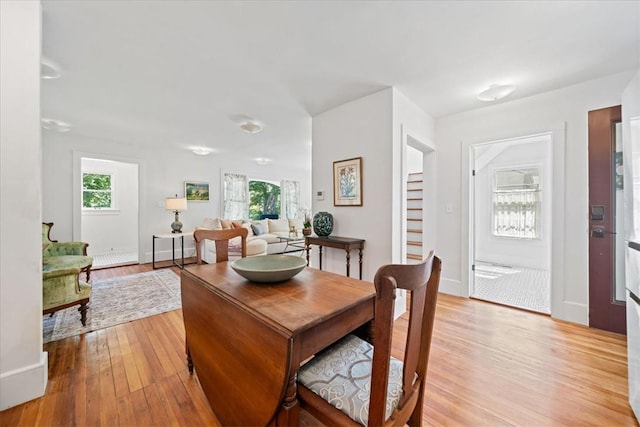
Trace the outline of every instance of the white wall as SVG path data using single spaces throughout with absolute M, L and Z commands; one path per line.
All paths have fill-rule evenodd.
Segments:
M 222 211 L 221 188 L 221 172 L 245 173 L 250 177 L 273 180 L 290 179 L 300 181 L 302 202 L 310 207 L 310 148 L 302 143 L 300 148 L 309 155 L 309 164 L 289 166 L 286 159 L 275 159 L 270 165 L 260 166 L 250 159 L 242 163 L 230 163 L 221 155 L 197 156 L 186 150 L 137 145 L 85 137 L 75 134 L 73 130 L 63 134 L 48 132 L 43 135 L 43 212 L 44 218 L 55 223 L 56 237 L 60 240 L 67 240 L 80 233 L 80 229 L 74 229 L 72 216 L 80 214 L 79 181 L 74 191 L 74 169 L 80 169 L 79 159 L 76 165 L 73 158 L 87 157 L 108 159 L 139 164 L 139 234 L 140 262 L 151 262 L 152 235 L 171 232 L 170 225 L 174 219 L 174 213 L 164 210 L 164 198 L 184 194 L 184 181 L 200 181 L 210 183 L 210 202 L 189 202 L 187 211 L 180 213 L 183 230 L 189 231 L 200 225 L 205 217 L 219 217 Z M 171 240 L 157 240 L 156 260 L 171 258 Z M 192 242 L 185 242 L 188 248 L 193 248 Z M 193 254 L 193 249 L 189 249 L 185 255 Z
M 551 161 L 548 144 L 550 139 L 547 135 L 543 141 L 539 138 L 529 143 L 506 142 L 496 143 L 501 145 L 506 144 L 510 146 L 503 150 L 482 167 L 476 168 L 475 187 L 476 216 L 475 227 L 476 261 L 483 261 L 538 269 L 549 270 L 550 266 L 550 261 L 551 189 Z M 540 236 L 535 239 L 520 239 L 494 236 L 492 232 L 493 218 L 493 177 L 496 169 L 501 169 L 507 167 L 538 167 L 540 171 L 541 195 Z M 490 144 L 482 148 L 488 149 L 497 144 Z
M 138 252 L 138 164 L 87 158 L 82 158 L 81 163 L 82 173 L 112 174 L 112 197 L 113 209 L 92 211 L 82 211 L 81 230 L 80 241 L 91 242 L 88 248 L 88 255 L 111 253 Z M 55 234 L 55 225 L 52 233 Z
M 403 166 L 407 134 L 426 144 L 433 142 L 433 120 L 418 108 L 400 92 L 393 88 L 389 88 L 338 107 L 314 117 L 313 122 L 312 172 L 313 192 L 320 190 L 325 191 L 324 201 L 313 200 L 313 212 L 328 211 L 334 215 L 334 228 L 333 235 L 365 239 L 363 279 L 371 281 L 379 267 L 390 262 L 400 262 L 402 243 L 401 227 L 403 203 Z M 333 207 L 332 165 L 335 161 L 363 156 L 363 207 Z M 345 255 L 343 251 L 328 249 L 323 256 L 323 268 L 341 274 L 345 273 Z M 357 261 L 352 256 L 352 276 L 357 277 Z M 317 266 L 317 251 L 313 250 L 311 266 Z
M 552 248 L 556 262 L 563 259 L 563 265 L 554 266 L 552 305 L 552 316 L 584 324 L 588 324 L 588 196 L 587 111 L 620 104 L 622 91 L 631 78 L 632 72 L 625 72 L 531 97 L 436 119 L 436 139 L 438 147 L 438 205 L 451 204 L 459 215 L 437 214 L 438 236 L 438 249 L 443 255 L 442 283 L 449 292 L 468 296 L 469 260 L 468 246 L 469 238 L 468 181 L 469 171 L 467 167 L 470 143 L 504 139 L 556 130 L 553 137 L 554 183 L 561 186 L 568 200 L 554 200 L 554 223 Z M 564 151 L 558 151 L 557 142 L 562 139 L 566 142 Z M 557 131 L 565 128 L 564 138 Z M 564 210 L 562 217 L 556 214 Z
M 47 353 L 42 351 L 42 311 L 41 188 L 40 89 L 40 65 L 41 14 L 40 3 L 35 1 L 0 1 L 0 8 L 0 197 L 0 231 L 3 243 L 0 250 L 0 411 L 43 395 L 47 384 Z
M 392 118 L 391 89 L 387 89 L 343 105 L 313 117 L 312 136 L 312 171 L 313 193 L 319 190 L 325 191 L 324 201 L 313 200 L 312 212 L 326 211 L 332 213 L 334 218 L 334 227 L 332 235 L 365 239 L 363 274 L 363 279 L 371 281 L 378 267 L 383 263 L 388 263 L 391 259 L 391 227 L 392 215 L 390 204 L 392 191 L 391 146 Z M 363 195 L 363 206 L 358 207 L 333 206 L 333 162 L 362 156 Z M 323 255 L 323 269 L 345 275 L 345 254 L 343 250 L 325 249 Z M 351 262 L 351 277 L 358 277 L 357 253 L 354 253 Z M 310 265 L 318 267 L 317 247 L 313 247 Z

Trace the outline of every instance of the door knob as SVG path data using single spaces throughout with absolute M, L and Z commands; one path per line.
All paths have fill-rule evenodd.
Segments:
M 605 234 L 617 234 L 614 232 L 606 231 L 604 226 L 592 226 L 591 233 L 591 237 L 598 238 L 604 238 Z

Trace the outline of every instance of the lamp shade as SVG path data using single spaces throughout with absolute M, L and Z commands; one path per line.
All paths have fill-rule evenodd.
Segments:
M 166 210 L 177 211 L 182 211 L 187 210 L 187 202 L 186 198 L 170 197 L 165 199 L 165 208 Z

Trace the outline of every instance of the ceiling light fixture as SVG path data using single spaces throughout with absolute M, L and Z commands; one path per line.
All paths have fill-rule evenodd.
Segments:
M 252 134 L 258 133 L 262 131 L 263 130 L 263 126 L 259 123 L 254 121 L 246 121 L 240 125 L 240 128 L 244 130 L 246 132 Z
M 271 162 L 271 160 L 267 158 L 256 158 L 255 160 L 257 164 L 261 165 L 265 165 Z
M 484 101 L 495 101 L 503 98 L 511 94 L 515 90 L 515 86 L 507 84 L 505 85 L 497 84 L 493 84 L 488 88 L 481 92 L 477 95 L 477 99 Z
M 60 67 L 48 58 L 42 57 L 41 60 L 41 79 L 56 79 L 61 76 Z
M 211 154 L 214 150 L 212 148 L 200 146 L 195 146 L 197 147 L 190 147 L 191 150 L 195 155 L 204 156 Z
M 60 132 L 67 132 L 71 130 L 71 125 L 65 122 L 56 119 L 48 118 L 41 118 L 41 124 L 42 128 L 49 130 Z

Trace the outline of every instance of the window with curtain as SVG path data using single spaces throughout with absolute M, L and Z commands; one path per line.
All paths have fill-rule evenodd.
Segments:
M 294 219 L 299 217 L 299 213 L 301 209 L 300 202 L 300 183 L 297 181 L 283 180 L 281 183 L 281 218 Z
M 244 219 L 248 218 L 248 181 L 245 175 L 225 173 L 224 176 L 223 218 L 232 219 Z
M 529 167 L 525 168 L 499 169 L 494 171 L 493 204 L 493 236 L 529 239 L 540 238 L 541 206 L 540 169 Z

